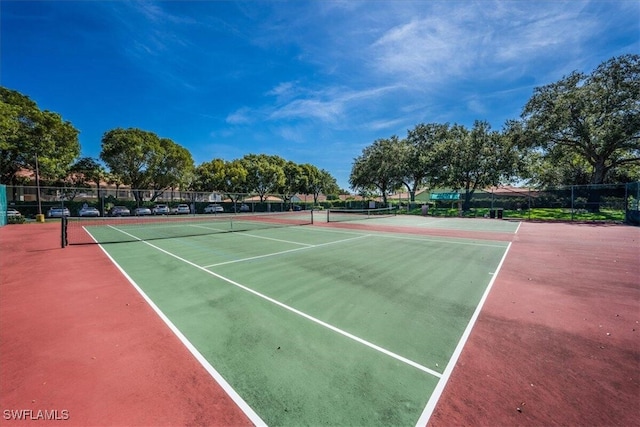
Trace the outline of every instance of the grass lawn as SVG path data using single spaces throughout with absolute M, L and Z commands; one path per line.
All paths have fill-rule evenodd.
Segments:
M 515 219 L 559 221 L 595 221 L 622 222 L 626 219 L 624 210 L 619 210 L 601 209 L 600 212 L 592 212 L 582 209 L 576 209 L 572 210 L 567 208 L 534 208 L 527 210 L 503 210 L 503 219 Z M 429 216 L 437 216 L 452 217 L 459 216 L 458 210 L 449 208 L 445 209 L 441 208 L 435 209 L 429 209 Z M 476 208 L 463 213 L 462 217 L 490 217 L 490 208 Z M 413 209 L 408 214 L 417 215 L 421 215 L 421 208 Z

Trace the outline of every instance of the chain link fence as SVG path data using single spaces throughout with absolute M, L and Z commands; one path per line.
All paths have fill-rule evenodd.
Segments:
M 418 204 L 429 204 L 429 215 L 442 216 L 463 216 L 533 220 L 623 222 L 639 226 L 638 201 L 640 197 L 640 183 L 634 182 L 623 184 L 613 184 L 551 187 L 541 189 L 517 187 L 502 187 L 489 191 L 474 191 L 467 203 L 467 209 L 463 211 L 465 192 L 452 193 L 450 189 L 448 195 L 455 193 L 458 197 L 454 200 L 434 200 L 433 194 L 438 192 L 424 192 L 417 199 Z
M 421 213 L 421 206 L 429 205 L 429 215 L 442 216 L 465 216 L 513 219 L 623 222 L 635 225 L 640 225 L 639 203 L 640 197 L 640 182 L 633 183 L 577 186 L 562 186 L 540 189 L 516 187 L 503 187 L 488 191 L 475 191 L 468 202 L 468 209 L 464 210 L 465 194 L 460 191 L 458 200 L 433 200 L 429 197 L 435 192 L 426 191 L 419 194 L 414 203 L 400 196 L 389 196 L 388 203 L 402 206 L 406 212 Z M 336 208 L 348 208 L 359 209 L 383 206 L 379 200 L 362 199 L 356 196 L 343 196 L 338 199 L 329 200 L 322 195 L 316 204 L 313 195 L 298 195 L 286 197 L 278 194 L 260 195 L 255 193 L 195 192 L 175 190 L 136 190 L 125 187 L 83 188 L 59 187 L 40 187 L 39 192 L 36 186 L 6 186 L 7 206 L 17 209 L 27 218 L 35 218 L 36 214 L 47 214 L 52 207 L 67 207 L 71 216 L 76 216 L 81 208 L 87 206 L 97 208 L 101 215 L 108 215 L 113 206 L 124 206 L 133 214 L 137 207 L 147 207 L 151 209 L 158 204 L 166 204 L 170 210 L 180 204 L 188 205 L 190 214 L 199 214 L 212 211 L 237 212 L 279 212 L 293 210 Z M 211 204 L 219 208 L 205 210 Z
M 226 212 L 278 212 L 290 210 L 310 209 L 313 204 L 313 196 L 295 196 L 286 198 L 281 195 L 268 194 L 262 197 L 256 193 L 195 192 L 175 190 L 139 190 L 122 187 L 95 188 L 55 187 L 40 187 L 39 191 L 35 186 L 7 186 L 7 196 L 10 204 L 27 217 L 34 217 L 37 213 L 47 214 L 51 208 L 67 208 L 71 216 L 75 216 L 82 207 L 96 207 L 102 216 L 107 216 L 113 206 L 124 206 L 133 214 L 136 208 L 146 207 L 151 209 L 157 205 L 166 205 L 170 210 L 180 205 L 188 205 L 191 214 L 204 213 L 207 206 L 214 205 Z

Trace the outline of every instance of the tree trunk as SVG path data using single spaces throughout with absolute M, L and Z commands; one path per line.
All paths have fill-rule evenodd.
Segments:
M 593 175 L 592 180 L 593 187 L 590 186 L 588 192 L 588 200 L 587 207 L 588 211 L 595 213 L 600 212 L 601 193 L 601 189 L 600 187 L 604 182 L 607 171 L 604 159 L 598 159 L 594 166 L 594 171 Z

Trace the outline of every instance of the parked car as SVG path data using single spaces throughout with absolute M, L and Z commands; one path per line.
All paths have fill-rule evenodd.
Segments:
M 7 217 L 21 217 L 21 213 L 15 209 L 13 208 L 8 208 L 7 211 Z
M 78 216 L 81 217 L 99 217 L 100 213 L 98 209 L 94 207 L 90 207 L 86 206 L 88 207 L 82 207 L 78 212 Z
M 123 206 L 115 206 L 111 208 L 109 212 L 109 216 L 128 216 L 130 215 L 130 211 L 127 207 Z
M 138 216 L 142 216 L 151 215 L 152 213 L 151 209 L 146 207 L 136 207 L 134 211 L 134 215 Z
M 300 211 L 302 210 L 301 206 L 297 205 L 294 205 L 292 208 L 293 211 Z
M 67 217 L 70 216 L 70 212 L 68 208 L 64 207 L 52 207 L 48 210 L 47 217 L 52 218 L 62 218 L 63 216 Z
M 160 215 L 169 214 L 170 212 L 170 210 L 168 206 L 164 204 L 157 204 L 159 205 L 155 205 L 151 212 L 155 215 Z
M 248 212 L 250 211 L 250 207 L 246 204 L 242 204 L 239 209 L 240 212 Z
M 173 213 L 178 214 L 190 214 L 190 209 L 188 205 L 186 204 L 180 204 L 175 208 Z
M 224 208 L 220 205 L 216 204 L 208 204 L 204 209 L 204 213 L 213 213 L 224 212 Z

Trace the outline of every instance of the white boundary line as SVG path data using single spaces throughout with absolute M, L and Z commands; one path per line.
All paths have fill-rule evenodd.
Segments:
M 266 254 L 245 258 L 228 261 L 204 266 L 203 268 L 210 268 L 230 264 L 248 261 L 258 259 L 285 254 L 298 251 L 311 249 L 324 246 L 355 240 L 369 236 L 371 235 L 359 235 L 361 236 L 335 241 L 313 245 L 309 244 L 305 244 L 305 247 L 297 248 Z M 295 242 L 289 242 L 287 243 L 299 244 Z M 282 240 L 278 240 L 282 242 L 287 242 Z M 253 236 L 256 237 L 261 237 L 259 236 Z
M 375 237 L 391 239 L 410 240 L 448 244 L 477 246 L 496 247 L 503 247 L 506 245 L 500 245 L 497 242 L 508 243 L 504 241 L 477 238 L 476 239 L 449 237 L 444 236 L 439 239 L 425 236 L 410 237 L 408 232 L 395 232 L 393 233 L 386 233 L 366 234 Z M 315 228 L 305 228 L 306 231 L 311 231 L 325 233 L 334 233 L 360 235 L 367 232 L 365 231 L 346 231 L 337 229 L 319 228 Z M 491 242 L 495 242 L 497 243 L 481 243 L 482 241 Z M 463 240 L 477 240 L 478 242 Z
M 251 421 L 255 426 L 268 426 L 258 415 L 231 386 L 222 376 L 190 342 L 170 320 L 150 298 L 111 256 L 103 247 L 102 245 L 98 244 L 100 248 L 123 275 L 144 299 L 147 303 L 197 360 Z M 85 230 L 91 237 L 95 241 L 92 235 L 85 228 Z
M 401 236 L 382 234 L 376 234 L 376 237 L 381 237 L 389 239 L 411 240 L 416 241 L 433 242 L 437 243 L 450 244 L 464 245 L 471 246 L 494 247 L 501 248 L 506 246 L 504 244 L 482 243 L 473 242 L 457 241 L 453 241 L 441 240 L 429 238 L 413 237 Z M 492 241 L 499 242 L 494 240 L 484 240 L 487 241 Z M 452 239 L 450 238 L 444 238 L 447 239 Z M 475 239 L 478 240 L 483 240 L 481 239 Z
M 515 234 L 517 234 L 519 230 L 521 225 L 522 225 L 522 221 L 519 221 L 518 225 L 514 233 Z
M 252 234 L 248 232 L 240 232 L 236 234 L 243 236 L 255 238 L 281 242 L 299 245 L 302 246 L 314 246 L 309 244 L 291 241 L 274 238 Z M 230 230 L 225 230 L 217 228 L 200 225 L 192 225 L 195 227 L 209 230 L 218 231 L 228 232 Z
M 423 427 L 427 424 L 432 414 L 458 360 L 486 300 L 511 247 L 511 243 L 509 243 L 501 260 L 481 299 L 464 332 L 456 348 L 434 390 L 421 415 L 416 424 L 416 427 Z

